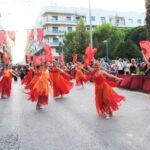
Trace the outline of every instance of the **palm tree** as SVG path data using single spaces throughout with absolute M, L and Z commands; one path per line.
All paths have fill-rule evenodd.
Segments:
M 147 34 L 147 39 L 150 40 L 150 0 L 145 0 L 146 16 L 146 20 Z

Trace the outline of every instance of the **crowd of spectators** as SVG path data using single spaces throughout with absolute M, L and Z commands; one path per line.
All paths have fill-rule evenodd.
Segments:
M 141 75 L 145 75 L 150 76 L 150 65 L 142 59 L 137 59 L 133 58 L 131 59 L 123 58 L 119 58 L 109 61 L 111 60 L 107 61 L 105 60 L 107 59 L 104 58 L 100 59 L 100 63 L 101 67 L 107 70 L 109 70 L 109 72 L 115 75 L 119 74 L 130 75 L 128 74 L 132 75 L 136 75 L 134 74 Z
M 145 61 L 145 59 L 138 59 L 132 58 L 133 59 L 124 58 L 119 58 L 111 60 L 109 59 L 108 61 L 106 58 L 102 58 L 98 60 L 102 68 L 107 70 L 108 71 L 112 74 L 116 75 L 120 74 L 121 75 L 143 75 L 150 76 L 150 63 L 149 61 Z M 18 75 L 20 77 L 21 81 L 27 73 L 29 68 L 29 66 L 27 65 L 14 65 L 12 68 Z M 75 66 L 76 65 L 71 62 L 70 63 L 66 63 L 66 67 L 67 67 L 69 71 L 74 70 Z M 17 78 L 15 77 L 13 77 L 16 82 L 17 80 Z

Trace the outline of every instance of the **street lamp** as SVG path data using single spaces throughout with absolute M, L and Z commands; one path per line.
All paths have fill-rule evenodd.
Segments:
M 91 0 L 89 0 L 89 14 L 90 28 L 90 40 L 91 48 L 93 48 L 93 43 L 92 30 L 92 26 L 91 13 Z
M 106 44 L 106 61 L 108 61 L 108 41 L 106 40 L 102 41 Z

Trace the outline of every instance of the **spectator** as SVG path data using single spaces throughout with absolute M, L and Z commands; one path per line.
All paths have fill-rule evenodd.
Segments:
M 107 69 L 108 69 L 108 65 L 104 59 L 101 59 L 100 64 L 102 68 Z
M 124 65 L 122 59 L 120 58 L 117 63 L 117 66 L 118 74 L 124 74 Z
M 138 68 L 136 62 L 134 58 L 131 59 L 130 74 L 131 73 L 132 74 L 136 74 L 137 68 Z
M 114 75 L 118 74 L 117 73 L 117 67 L 115 59 L 114 61 L 113 59 L 109 67 L 109 72 Z
M 131 64 L 129 60 L 127 58 L 124 68 L 124 73 L 126 74 L 130 74 L 130 68 Z

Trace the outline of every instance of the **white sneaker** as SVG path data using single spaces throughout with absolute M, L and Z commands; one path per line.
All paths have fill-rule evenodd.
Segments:
M 105 118 L 106 120 L 110 119 L 110 116 L 108 115 L 107 114 Z

